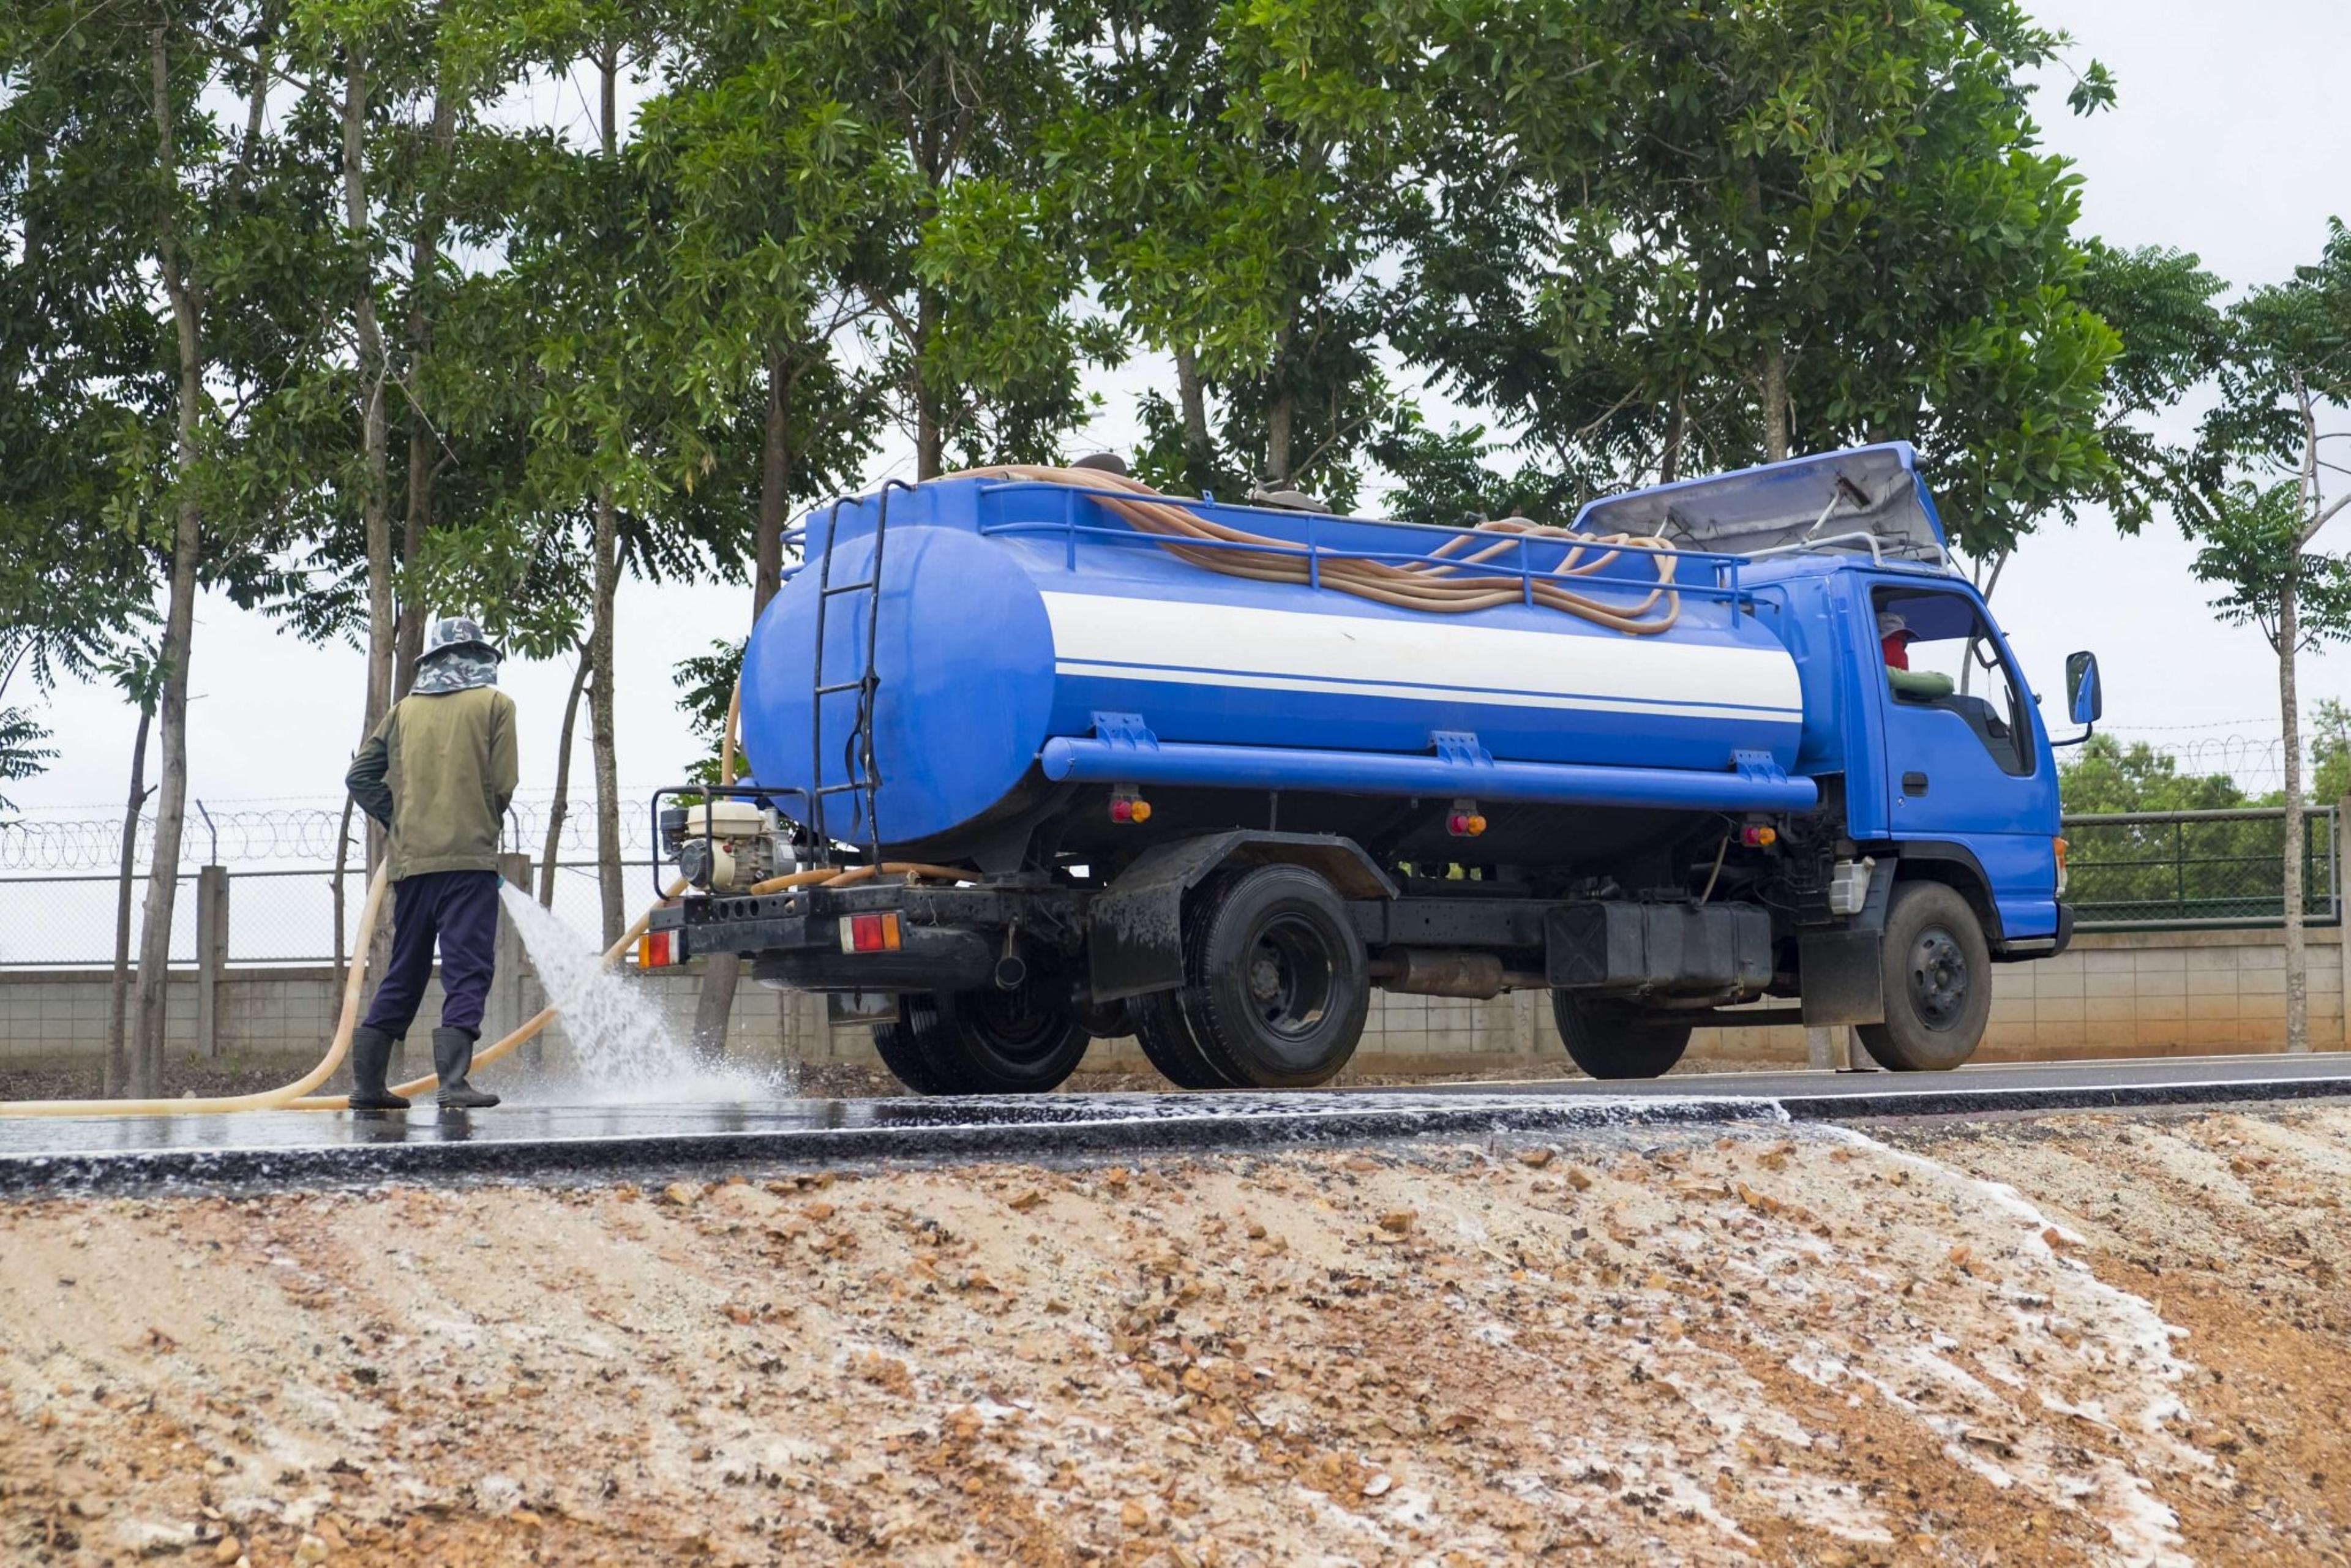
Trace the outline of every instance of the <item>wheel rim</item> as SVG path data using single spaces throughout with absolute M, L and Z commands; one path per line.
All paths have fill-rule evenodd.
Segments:
M 1071 1021 L 1068 1008 L 1058 1005 L 1033 975 L 1029 981 L 1011 991 L 993 990 L 968 994 L 964 1008 L 966 1024 L 995 1053 L 1012 1064 L 1032 1065 L 1052 1056 L 1065 1041 Z
M 1317 923 L 1296 915 L 1278 915 L 1259 927 L 1251 945 L 1243 975 L 1245 993 L 1264 1030 L 1282 1041 L 1301 1041 L 1313 1035 L 1328 1014 L 1335 957 L 1327 936 Z
M 1966 956 L 1956 937 L 1942 926 L 1929 926 L 1921 932 L 1913 944 L 1908 965 L 1909 992 L 1915 1012 L 1928 1028 L 1939 1030 L 1950 1028 L 1965 1011 L 1970 984 Z

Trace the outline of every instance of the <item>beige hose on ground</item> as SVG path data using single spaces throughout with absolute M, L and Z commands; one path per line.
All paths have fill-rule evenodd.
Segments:
M 358 927 L 358 958 L 350 966 L 339 1020 L 327 1051 L 319 1062 L 298 1080 L 275 1089 L 241 1095 L 176 1099 L 132 1100 L 113 1099 L 0 1102 L 0 1116 L 189 1115 L 278 1108 L 296 1102 L 326 1081 L 344 1061 L 358 1019 L 366 955 L 388 887 L 387 871 L 381 867 L 371 883 Z
M 1589 536 L 1569 529 L 1510 520 L 1479 525 L 1474 533 L 1500 536 L 1496 542 L 1458 560 L 1451 554 L 1471 536 L 1463 533 L 1422 559 L 1404 564 L 1358 559 L 1339 552 L 1312 561 L 1298 555 L 1269 552 L 1296 550 L 1295 541 L 1259 535 L 1215 522 L 1137 479 L 1106 471 L 1008 464 L 965 471 L 968 476 L 1026 480 L 1125 493 L 1134 498 L 1103 497 L 1102 504 L 1182 560 L 1226 575 L 1259 580 L 1319 585 L 1416 612 L 1458 613 L 1528 601 L 1627 634 L 1652 635 L 1668 631 L 1679 618 L 1679 595 L 1673 586 L 1677 559 L 1669 541 L 1647 536 Z M 1562 587 L 1559 577 L 1590 577 L 1629 550 L 1650 553 L 1657 584 L 1635 604 L 1616 605 Z M 1483 563 L 1516 547 L 1515 540 L 1530 535 L 1568 546 L 1555 571 L 1529 578 L 1514 573 L 1464 575 L 1463 568 Z
M 556 1018 L 558 1009 L 551 1006 L 543 1009 L 509 1034 L 475 1052 L 472 1064 L 476 1069 L 497 1061 L 536 1036 Z M 650 905 L 602 956 L 601 962 L 608 967 L 616 962 L 644 932 L 653 912 L 676 896 L 686 884 L 683 877 L 671 882 L 662 899 Z M 348 1110 L 348 1095 L 308 1096 L 292 1101 L 289 1108 L 300 1110 Z M 432 1091 L 438 1086 L 437 1075 L 428 1074 L 392 1087 L 392 1093 L 413 1097 Z M 308 1081 L 298 1092 L 305 1092 L 323 1079 L 323 1074 Z M 348 1027 L 340 1031 L 340 1039 L 348 1043 Z M 340 1048 L 332 1054 L 340 1061 Z M 354 969 L 364 964 L 363 956 Z

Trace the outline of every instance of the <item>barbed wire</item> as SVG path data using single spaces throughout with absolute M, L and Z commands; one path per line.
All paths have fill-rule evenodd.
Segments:
M 346 822 L 340 805 L 236 810 L 190 810 L 183 831 L 182 861 L 187 864 L 284 862 L 332 866 Z M 120 868 L 124 821 L 117 818 L 20 820 L 0 825 L 0 872 L 54 873 L 112 871 Z M 544 852 L 552 800 L 522 800 L 510 806 L 504 837 L 508 847 L 537 857 Z M 592 798 L 569 801 L 556 842 L 557 852 L 595 852 L 595 804 Z M 643 852 L 650 843 L 646 800 L 622 800 L 619 813 L 621 852 Z M 364 864 L 364 819 L 352 814 L 347 863 Z M 143 853 L 152 841 L 155 819 L 150 813 L 140 818 L 133 865 L 144 870 Z

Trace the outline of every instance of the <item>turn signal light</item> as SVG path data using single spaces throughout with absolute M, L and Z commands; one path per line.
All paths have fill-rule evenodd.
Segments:
M 1140 824 L 1147 821 L 1152 814 L 1152 807 L 1148 801 L 1138 797 L 1123 795 L 1114 797 L 1109 804 L 1109 813 L 1113 822 Z
M 1773 827 L 1750 825 L 1741 829 L 1741 842 L 1750 847 L 1768 847 L 1776 842 L 1777 834 Z
M 683 961 L 678 933 L 674 930 L 648 931 L 639 938 L 637 956 L 639 967 L 644 969 L 674 966 Z
M 840 923 L 841 945 L 843 953 L 864 953 L 899 950 L 902 946 L 900 917 L 895 912 L 852 915 Z

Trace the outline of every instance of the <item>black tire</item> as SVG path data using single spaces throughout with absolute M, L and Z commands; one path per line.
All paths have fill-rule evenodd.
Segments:
M 1217 1090 L 1236 1087 L 1206 1058 L 1184 1017 L 1176 991 L 1167 990 L 1133 998 L 1128 1009 L 1137 1043 L 1155 1069 L 1176 1088 L 1189 1090 Z
M 1269 865 L 1218 877 L 1198 889 L 1186 923 L 1184 947 L 1187 983 L 1179 994 L 1182 1015 L 1205 1062 L 1236 1087 L 1307 1088 L 1328 1081 L 1343 1070 L 1356 1048 L 1368 1015 L 1370 989 L 1365 954 L 1338 893 L 1322 876 L 1301 866 Z
M 927 1095 L 947 1092 L 937 1074 L 932 1070 L 925 1053 L 907 1023 L 910 998 L 901 997 L 899 1019 L 872 1026 L 872 1035 L 876 1052 L 894 1078 L 914 1093 Z
M 1880 953 L 1886 1021 L 1855 1028 L 1869 1056 L 1888 1071 L 1948 1071 L 1960 1066 L 1974 1053 L 1988 1023 L 1991 1000 L 1989 946 L 1975 911 L 1955 889 L 1936 881 L 1898 882 L 1889 906 Z
M 1076 1069 L 1091 1041 L 1080 1012 L 1059 975 L 1041 964 L 1016 988 L 914 994 L 903 998 L 900 1021 L 874 1029 L 875 1044 L 886 1065 L 907 1086 L 925 1094 L 1020 1094 L 1047 1092 L 1058 1087 Z
M 1671 1071 L 1687 1050 L 1693 1026 L 1657 1020 L 1628 1007 L 1590 1003 L 1557 990 L 1551 993 L 1555 1026 L 1569 1056 L 1584 1074 L 1600 1081 L 1659 1077 Z

